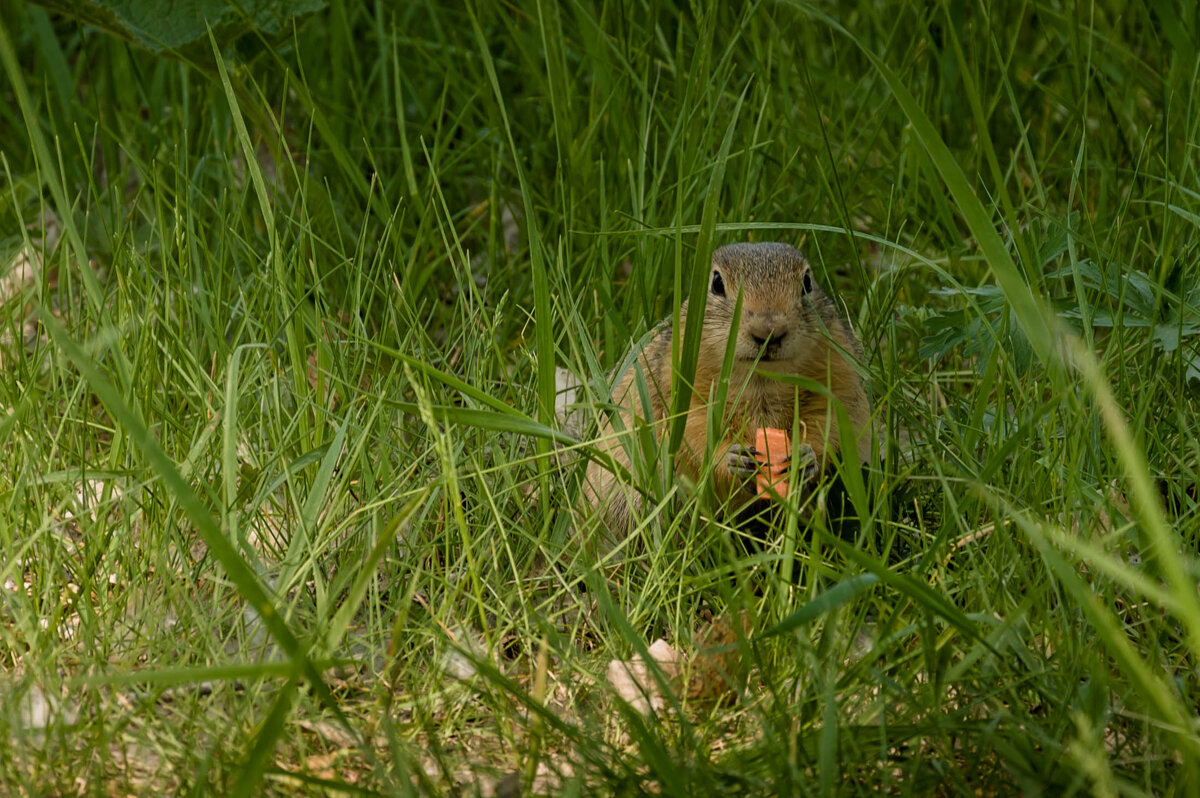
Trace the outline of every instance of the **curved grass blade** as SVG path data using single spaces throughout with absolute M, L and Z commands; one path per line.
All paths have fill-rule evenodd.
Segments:
M 297 672 L 307 678 L 322 703 L 332 711 L 347 731 L 361 742 L 358 732 L 350 723 L 313 662 L 307 655 L 306 647 L 293 632 L 272 602 L 268 593 L 251 567 L 239 554 L 199 495 L 184 478 L 140 416 L 126 402 L 120 393 L 50 312 L 42 309 L 43 322 L 52 339 L 79 371 L 106 409 L 123 428 L 183 511 L 241 596 L 251 605 L 268 631 L 294 664 Z M 370 756 L 369 746 L 361 749 Z
M 544 249 L 530 188 L 522 162 L 522 154 L 516 144 L 489 46 L 473 8 L 467 6 L 478 47 L 494 96 L 512 157 L 522 197 L 533 287 L 538 408 L 538 419 L 547 426 L 553 421 L 556 392 L 555 373 L 554 321 Z M 549 441 L 539 438 L 535 442 L 539 456 L 537 465 L 541 497 L 548 504 L 550 493 L 549 470 Z
M 55 160 L 43 134 L 37 113 L 29 94 L 22 72 L 2 19 L 0 19 L 0 62 L 8 76 L 26 125 L 27 132 L 39 169 L 44 175 L 42 181 L 50 191 L 58 217 L 61 221 L 90 304 L 97 314 L 102 326 L 111 327 L 110 315 L 97 276 L 89 260 L 84 242 L 76 223 L 71 201 L 67 200 L 66 187 L 58 173 Z M 113 347 L 112 352 L 121 382 L 128 386 L 130 378 L 128 361 L 119 347 Z
M 681 344 L 678 336 L 673 336 L 677 351 L 671 355 L 677 359 L 672 382 L 672 422 L 668 451 L 673 456 L 682 444 L 692 392 L 692 385 L 697 367 L 709 276 L 708 266 L 716 231 L 716 216 L 734 134 L 749 84 L 738 99 L 723 137 L 706 191 L 689 290 L 689 300 L 686 319 L 683 319 L 683 335 Z M 676 330 L 680 321 L 676 312 Z
M 1048 366 L 1062 359 L 1054 346 L 1055 337 L 1050 314 L 1023 276 L 1008 251 L 987 210 L 976 194 L 963 171 L 927 115 L 904 83 L 885 62 L 838 22 L 823 12 L 799 0 L 786 0 L 792 5 L 821 20 L 854 43 L 882 77 L 903 111 L 919 141 L 925 149 L 930 161 L 941 177 L 1010 304 L 1019 323 L 1040 360 Z
M 820 594 L 780 621 L 763 632 L 762 637 L 775 636 L 789 632 L 826 614 L 869 587 L 879 582 L 879 577 L 873 573 L 863 573 L 846 579 Z

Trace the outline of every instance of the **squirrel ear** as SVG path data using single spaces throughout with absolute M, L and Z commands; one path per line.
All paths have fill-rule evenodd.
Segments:
M 811 271 L 807 267 L 804 271 L 802 279 L 802 295 L 810 293 L 812 289 Z
M 714 269 L 711 279 L 710 288 L 711 293 L 716 296 L 725 296 L 725 288 L 722 276 L 718 270 Z

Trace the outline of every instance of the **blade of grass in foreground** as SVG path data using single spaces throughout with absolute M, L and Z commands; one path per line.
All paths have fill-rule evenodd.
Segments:
M 316 535 L 321 510 L 325 507 L 327 494 L 337 465 L 342 456 L 350 419 L 348 415 L 336 429 L 333 440 L 328 444 L 317 473 L 310 487 L 301 511 L 280 570 L 277 585 L 278 595 L 286 595 L 305 571 L 301 566 L 311 551 L 311 542 Z
M 79 371 L 100 401 L 146 458 L 151 469 L 161 480 L 240 594 L 254 609 L 271 635 L 290 658 L 297 674 L 303 674 L 325 706 L 334 714 L 345 729 L 361 744 L 358 732 L 351 724 L 300 641 L 277 610 L 251 567 L 239 554 L 192 486 L 185 480 L 139 415 L 127 404 L 120 393 L 49 311 L 42 309 L 40 315 L 52 339 Z M 282 727 L 263 726 L 256 747 L 277 742 Z M 361 745 L 361 750 L 369 757 L 373 757 L 369 746 Z M 262 777 L 260 770 L 251 781 Z
M 426 501 L 435 488 L 427 485 L 405 504 L 387 525 L 371 549 L 366 560 L 358 566 L 356 577 L 328 625 L 318 650 L 323 654 L 333 651 L 341 642 L 352 622 L 372 582 L 376 577 L 376 571 L 404 524 Z
M 867 572 L 847 578 L 817 596 L 762 633 L 762 638 L 786 633 L 830 612 L 864 590 L 879 582 L 879 578 L 876 574 Z
M 295 283 L 285 268 L 274 211 L 261 166 L 254 146 L 251 140 L 235 93 L 214 36 L 210 29 L 209 36 L 218 72 L 244 159 L 246 171 L 251 180 L 268 237 L 271 268 L 278 288 L 286 294 L 286 300 L 294 307 L 299 301 L 291 287 Z M 301 390 L 307 389 L 307 359 L 303 350 L 303 333 L 297 313 L 289 313 L 283 326 L 291 368 L 293 385 Z M 306 414 L 299 414 L 298 419 L 304 438 L 309 441 L 314 432 Z
M 13 50 L 2 18 L 0 18 L 0 62 L 8 76 L 26 125 L 29 139 L 40 169 L 44 174 L 42 181 L 49 189 L 59 218 L 67 237 L 89 301 L 104 326 L 111 326 L 110 315 L 96 274 L 89 260 L 83 239 L 76 224 L 71 202 L 67 198 L 65 184 L 61 181 L 53 158 L 42 131 L 38 116 L 30 98 L 16 55 Z M 129 384 L 129 367 L 124 354 L 119 347 L 114 347 L 112 353 L 122 384 Z
M 1200 598 L 1197 594 L 1196 583 L 1186 567 L 1181 538 L 1164 516 L 1158 492 L 1150 476 L 1149 466 L 1144 453 L 1133 440 L 1118 405 L 1094 355 L 1074 338 L 1072 353 L 1076 368 L 1080 371 L 1097 402 L 1104 422 L 1133 491 L 1133 508 L 1151 541 L 1158 563 L 1178 604 L 1176 614 L 1184 623 L 1193 655 L 1200 654 Z
M 1175 741 L 1184 757 L 1189 778 L 1180 782 L 1195 786 L 1198 778 L 1197 764 L 1200 760 L 1200 743 L 1195 734 L 1195 717 L 1184 710 L 1186 703 L 1172 687 L 1171 680 L 1162 678 L 1155 668 L 1144 660 L 1114 613 L 1079 576 L 1077 568 L 1053 547 L 1047 538 L 1024 513 L 1014 513 L 1014 518 L 1034 543 L 1059 580 L 1083 611 L 1103 644 L 1134 688 L 1146 703 L 1145 709 Z
M 689 304 L 683 326 L 682 343 L 678 335 L 673 336 L 676 352 L 671 353 L 677 365 L 673 371 L 672 392 L 672 416 L 674 420 L 670 433 L 668 452 L 673 456 L 682 444 L 695 374 L 699 356 L 699 349 L 709 278 L 709 264 L 715 236 L 717 213 L 734 133 L 749 84 L 747 84 L 736 104 L 725 132 L 709 182 L 705 197 L 689 290 Z M 677 307 L 675 329 L 680 330 Z
M 509 145 L 522 196 L 533 286 L 538 407 L 538 418 L 545 426 L 553 423 L 555 400 L 555 358 L 552 308 L 543 244 L 529 186 L 522 163 L 522 155 L 514 139 L 504 100 L 489 47 L 474 10 L 468 7 L 475 36 Z M 541 497 L 545 507 L 549 505 L 551 495 L 548 475 L 550 466 L 549 442 L 538 437 L 536 444 L 538 455 L 538 472 Z M 550 515 L 545 514 L 545 524 L 549 524 Z
M 298 679 L 298 674 L 294 672 L 278 692 L 270 713 L 260 726 L 252 747 L 235 784 L 232 794 L 241 798 L 247 798 L 257 793 L 266 769 L 272 762 L 277 741 L 283 736 L 287 716 L 290 712 L 295 698 Z
M 823 12 L 799 0 L 786 1 L 821 20 L 853 42 L 877 70 L 896 99 L 934 166 L 944 182 L 994 274 L 1028 340 L 1042 362 L 1050 366 L 1061 359 L 1053 344 L 1056 339 L 1052 327 L 1051 317 L 1025 280 L 992 222 L 991 216 L 975 193 L 960 166 L 932 123 L 908 88 L 886 63 L 843 26 Z

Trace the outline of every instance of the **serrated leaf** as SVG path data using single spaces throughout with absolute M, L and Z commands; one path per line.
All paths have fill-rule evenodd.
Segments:
M 168 4 L 146 0 L 33 0 L 36 4 L 75 20 L 136 43 L 154 52 L 176 50 L 198 42 L 206 36 L 209 28 L 221 32 L 223 39 L 253 30 L 274 36 L 284 30 L 294 18 L 323 9 L 326 5 L 326 0 L 291 0 L 285 3 L 273 0 L 176 0 Z

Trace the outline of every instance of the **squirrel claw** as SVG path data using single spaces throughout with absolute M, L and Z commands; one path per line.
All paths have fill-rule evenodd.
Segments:
M 757 452 L 754 447 L 741 444 L 733 444 L 729 449 L 725 459 L 728 470 L 736 477 L 745 480 L 753 480 L 760 466 L 756 456 Z
M 792 455 L 788 460 L 789 464 L 794 461 L 799 463 L 802 470 L 797 483 L 802 487 L 816 480 L 818 473 L 818 464 L 815 453 L 811 446 L 805 442 L 793 448 Z

